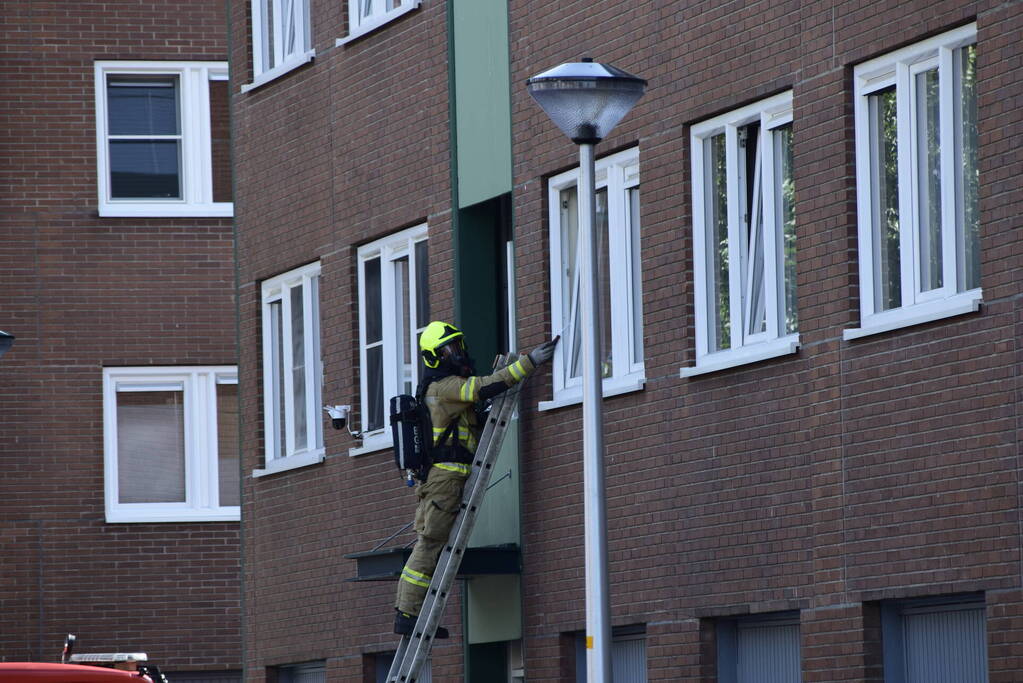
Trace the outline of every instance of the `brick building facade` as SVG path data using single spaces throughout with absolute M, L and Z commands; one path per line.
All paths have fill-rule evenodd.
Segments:
M 377 680 L 397 639 L 390 633 L 393 584 L 362 582 L 353 554 L 370 550 L 409 520 L 413 506 L 388 453 L 382 401 L 414 380 L 414 359 L 404 347 L 427 319 L 450 318 L 467 330 L 479 360 L 511 343 L 524 350 L 557 332 L 564 338 L 555 362 L 525 388 L 517 453 L 509 470 L 518 488 L 500 507 L 522 567 L 510 575 L 466 577 L 446 614 L 453 638 L 433 650 L 432 680 L 575 681 L 583 666 L 580 632 L 584 629 L 581 413 L 573 344 L 575 149 L 527 96 L 524 80 L 552 66 L 588 55 L 648 79 L 648 94 L 597 149 L 604 279 L 608 536 L 616 662 L 626 680 L 764 680 L 749 672 L 772 672 L 773 680 L 833 681 L 930 680 L 1019 680 L 1021 637 L 1018 371 L 1021 153 L 1011 136 L 1021 127 L 1020 4 L 1010 3 L 576 3 L 422 1 L 349 13 L 348 3 L 298 2 L 286 17 L 267 17 L 255 3 L 233 0 L 231 10 L 240 307 L 247 680 Z M 473 92 L 472 63 L 507 53 L 507 115 L 490 114 L 490 136 L 471 129 L 496 100 Z M 319 404 L 350 404 L 361 440 L 326 427 Z M 481 47 L 483 5 L 506 21 L 502 41 Z M 500 592 L 513 597 L 488 612 L 484 597 Z M 489 168 L 474 151 L 494 142 Z
M 236 443 L 237 401 L 233 235 L 231 212 L 225 7 L 214 2 L 20 3 L 6 5 L 3 20 L 3 194 L 0 203 L 0 327 L 18 338 L 0 364 L 0 459 L 5 465 L 0 500 L 0 660 L 56 661 L 66 632 L 78 635 L 79 651 L 144 651 L 175 680 L 237 680 L 240 675 L 240 578 Z

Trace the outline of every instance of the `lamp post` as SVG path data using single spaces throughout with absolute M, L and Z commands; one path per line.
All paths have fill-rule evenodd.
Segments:
M 11 348 L 16 337 L 0 330 L 0 358 Z
M 587 678 L 590 683 L 611 683 L 609 583 L 608 579 L 602 402 L 601 324 L 598 301 L 597 242 L 594 235 L 595 215 L 595 165 L 594 148 L 629 111 L 644 93 L 646 81 L 610 65 L 584 58 L 581 62 L 563 64 L 530 78 L 526 83 L 529 93 L 563 133 L 579 146 L 580 168 L 578 189 L 580 296 L 581 329 L 583 356 L 583 432 L 586 620 Z

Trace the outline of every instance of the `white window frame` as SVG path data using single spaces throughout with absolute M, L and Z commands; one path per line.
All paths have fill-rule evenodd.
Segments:
M 98 213 L 105 217 L 233 217 L 233 202 L 214 202 L 211 147 L 209 81 L 228 81 L 228 62 L 157 62 L 135 61 L 98 61 L 94 64 L 96 109 L 98 198 Z M 180 104 L 179 112 L 181 148 L 180 168 L 182 189 L 182 199 L 161 199 L 149 198 L 115 199 L 111 197 L 108 123 L 107 78 L 112 75 L 173 76 L 178 77 Z
M 782 228 L 777 218 L 775 186 L 776 158 L 771 131 L 792 123 L 792 92 L 788 91 L 694 125 L 691 130 L 693 209 L 694 281 L 696 329 L 696 365 L 680 369 L 680 376 L 688 377 L 795 353 L 799 346 L 799 334 L 785 332 L 785 291 Z M 707 139 L 725 134 L 729 271 L 730 349 L 712 350 L 715 323 L 711 311 L 711 285 L 714 275 L 711 267 L 708 236 L 711 219 L 709 201 L 708 167 L 710 161 L 705 149 Z M 764 279 L 765 331 L 754 334 L 746 332 L 748 313 L 746 309 L 753 277 L 748 273 L 749 256 L 743 212 L 744 197 L 739 173 L 745 173 L 745 163 L 740 157 L 739 129 L 755 122 L 760 122 L 759 148 L 761 164 L 761 178 L 752 180 L 757 188 L 753 199 L 761 201 Z
M 645 384 L 645 360 L 635 361 L 637 352 L 643 359 L 642 348 L 636 349 L 635 339 L 642 340 L 642 306 L 634 303 L 639 298 L 634 291 L 634 263 L 638 262 L 639 244 L 634 244 L 633 231 L 626 196 L 629 190 L 640 187 L 640 158 L 638 146 L 597 160 L 595 164 L 595 186 L 597 190 L 607 188 L 610 286 L 611 292 L 612 376 L 602 379 L 603 396 L 610 396 L 642 389 Z M 565 286 L 563 274 L 568 266 L 562 259 L 563 233 L 561 211 L 561 192 L 578 185 L 580 171 L 577 167 L 550 179 L 548 183 L 552 329 L 552 335 L 561 335 L 561 342 L 557 345 L 553 359 L 553 400 L 539 402 L 539 410 L 547 410 L 582 402 L 582 377 L 569 378 L 573 335 L 585 333 L 574 329 L 571 302 L 568 321 L 561 319 L 566 297 L 578 303 L 578 294 Z M 575 263 L 581 263 L 577 253 Z
M 962 250 L 957 237 L 956 216 L 961 200 L 955 187 L 954 156 L 958 145 L 942 143 L 940 160 L 942 205 L 941 224 L 943 287 L 923 292 L 919 282 L 919 256 L 916 242 L 919 234 L 916 143 L 917 125 L 913 76 L 937 65 L 939 73 L 939 134 L 942 141 L 956 140 L 954 113 L 954 91 L 952 79 L 942 76 L 953 73 L 953 51 L 976 42 L 976 24 L 970 24 L 856 66 L 854 70 L 854 90 L 861 323 L 859 327 L 844 330 L 843 337 L 848 340 L 979 310 L 983 292 L 979 287 L 964 291 L 957 261 Z M 869 95 L 894 85 L 896 89 L 900 239 L 899 248 L 902 307 L 878 311 L 876 299 L 878 271 L 875 255 L 879 247 L 875 242 L 872 212 L 871 149 L 869 107 Z
M 251 0 L 253 81 L 241 87 L 241 92 L 247 92 L 279 77 L 311 61 L 316 56 L 312 45 L 309 0 L 265 0 L 272 3 L 272 17 L 265 17 L 261 0 Z M 286 51 L 284 36 L 294 31 L 295 43 L 291 51 Z M 271 43 L 273 51 L 271 56 Z
M 394 0 L 347 0 L 349 21 L 349 32 L 347 36 L 336 41 L 336 46 L 341 46 L 377 29 L 418 8 L 422 0 L 405 0 L 404 4 L 394 7 L 388 7 Z M 359 7 L 365 3 L 370 3 L 370 14 L 366 17 L 360 16 Z
M 105 498 L 106 521 L 110 523 L 139 523 L 162 522 L 239 521 L 240 506 L 220 506 L 219 499 L 218 417 L 216 389 L 219 384 L 237 384 L 237 367 L 231 366 L 155 367 L 154 366 L 104 368 L 103 375 Z M 119 503 L 117 407 L 117 393 L 128 391 L 137 392 L 181 390 L 184 409 L 185 485 L 185 501 L 172 503 Z
M 421 224 L 367 244 L 358 249 L 360 408 L 360 418 L 364 426 L 369 414 L 369 394 L 368 387 L 366 325 L 364 264 L 370 260 L 380 258 L 381 274 L 383 386 L 384 415 L 386 419 L 389 397 L 404 392 L 404 383 L 409 380 L 414 390 L 419 380 L 420 361 L 418 341 L 419 333 L 430 321 L 417 319 L 416 303 L 417 295 L 416 279 L 417 268 L 415 246 L 428 238 L 428 224 Z M 399 347 L 398 334 L 399 324 L 394 313 L 397 294 L 394 290 L 394 262 L 405 257 L 409 258 L 410 321 L 400 323 L 405 329 L 413 356 L 409 375 L 408 367 L 399 372 L 396 361 Z M 362 446 L 350 449 L 349 455 L 355 456 L 392 447 L 392 436 L 390 428 L 385 419 L 384 427 L 369 432 L 364 430 Z
M 253 476 L 258 477 L 322 462 L 324 458 L 323 431 L 321 406 L 323 370 L 320 348 L 319 280 L 321 267 L 318 261 L 264 281 L 262 285 L 263 379 L 265 468 L 254 470 Z M 306 393 L 304 405 L 296 405 L 294 400 L 291 349 L 291 292 L 299 287 L 302 293 L 303 323 L 303 356 L 306 360 L 304 374 Z M 281 306 L 283 358 L 276 358 L 272 306 L 277 303 Z M 295 418 L 304 418 L 307 444 L 304 448 L 296 448 Z M 285 434 L 279 434 L 277 406 L 282 399 L 288 428 Z M 283 376 L 284 387 L 278 386 L 278 377 Z

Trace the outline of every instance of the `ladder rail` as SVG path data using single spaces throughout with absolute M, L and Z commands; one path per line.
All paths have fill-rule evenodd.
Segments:
M 402 637 L 387 677 L 388 683 L 413 683 L 418 680 L 419 672 L 430 654 L 435 634 L 481 507 L 495 462 L 516 409 L 516 401 L 524 381 L 515 384 L 496 399 L 487 418 L 473 462 L 472 471 L 465 484 L 460 508 L 447 542 L 442 550 L 421 611 L 412 635 Z M 510 355 L 500 360 L 510 360 Z

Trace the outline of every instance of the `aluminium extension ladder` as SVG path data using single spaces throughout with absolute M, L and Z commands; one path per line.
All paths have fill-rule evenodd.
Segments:
M 403 635 L 386 679 L 387 683 L 415 683 L 420 680 L 420 672 L 429 656 L 435 634 L 445 607 L 450 590 L 458 571 L 485 494 L 492 471 L 516 406 L 516 400 L 525 378 L 494 398 L 473 460 L 472 471 L 464 486 L 462 502 L 447 542 L 442 550 L 421 611 L 412 635 Z M 510 354 L 499 358 L 494 367 L 502 367 L 515 358 Z

